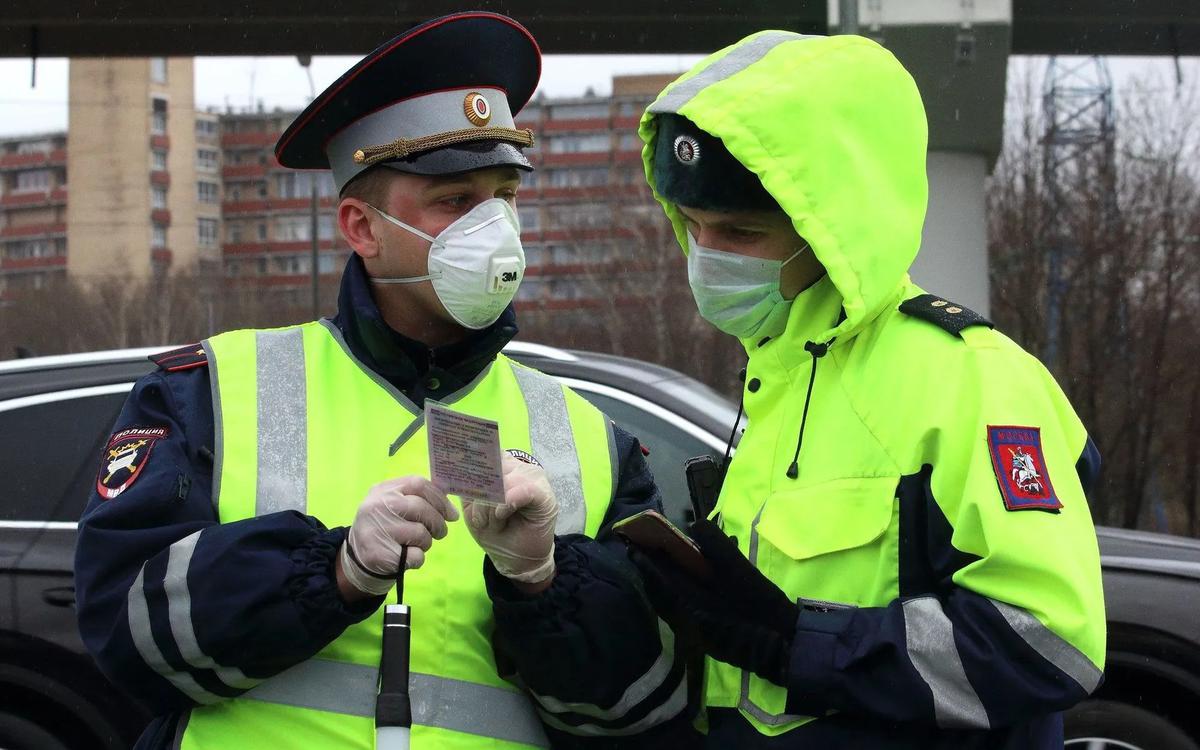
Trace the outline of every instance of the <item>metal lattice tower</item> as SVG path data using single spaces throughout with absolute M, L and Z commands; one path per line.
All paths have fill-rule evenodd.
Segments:
M 1100 215 L 1107 226 L 1116 219 L 1115 144 L 1115 120 L 1112 83 L 1106 63 L 1100 56 L 1082 58 L 1051 58 L 1045 75 L 1043 99 L 1046 126 L 1043 144 L 1043 174 L 1051 199 L 1052 223 L 1047 240 L 1048 288 L 1046 319 L 1046 343 L 1043 359 L 1051 369 L 1057 364 L 1063 303 L 1067 286 L 1066 274 L 1077 249 L 1071 232 L 1075 217 L 1081 207 L 1077 186 L 1090 185 L 1100 189 L 1089 191 L 1087 199 L 1091 200 L 1099 193 L 1102 202 Z

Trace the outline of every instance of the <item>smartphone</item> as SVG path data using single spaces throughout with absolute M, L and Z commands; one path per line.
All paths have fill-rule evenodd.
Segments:
M 695 543 L 661 514 L 653 510 L 646 510 L 613 524 L 613 530 L 634 545 L 643 550 L 663 554 L 693 576 L 702 579 L 712 575 L 711 567 Z

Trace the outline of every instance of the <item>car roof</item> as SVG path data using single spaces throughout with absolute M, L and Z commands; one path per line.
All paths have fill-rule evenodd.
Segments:
M 505 347 L 505 354 L 522 363 L 555 376 L 602 383 L 648 400 L 684 417 L 714 435 L 724 438 L 732 426 L 736 410 L 728 399 L 709 387 L 673 369 L 620 356 L 559 348 L 531 342 L 512 341 Z M 135 381 L 155 368 L 147 357 L 179 347 L 165 345 L 160 347 L 146 347 L 28 358 L 0 362 L 0 401 L 48 392 Z

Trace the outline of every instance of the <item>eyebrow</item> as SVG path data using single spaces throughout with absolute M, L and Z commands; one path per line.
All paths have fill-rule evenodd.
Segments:
M 724 218 L 708 223 L 719 228 L 729 228 L 733 227 L 738 228 L 749 226 L 759 228 L 763 228 L 767 225 L 763 219 L 750 216 L 736 217 L 726 219 Z M 676 207 L 680 214 L 688 221 L 695 221 L 694 217 L 689 216 L 683 209 Z
M 422 190 L 423 193 L 450 188 L 470 186 L 474 183 L 467 173 L 458 175 L 444 176 L 433 176 L 433 183 Z M 512 168 L 501 174 L 501 181 L 505 183 L 514 182 L 520 183 L 521 179 L 520 172 L 516 168 Z

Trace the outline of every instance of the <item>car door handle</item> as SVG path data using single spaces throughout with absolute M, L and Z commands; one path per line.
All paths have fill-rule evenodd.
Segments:
M 74 607 L 76 602 L 75 595 L 75 590 L 73 586 L 64 586 L 44 589 L 42 593 L 42 597 L 44 602 L 53 606 L 62 607 Z

